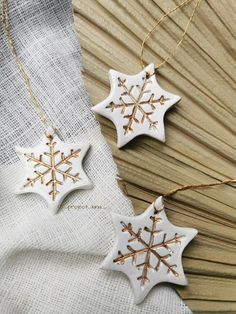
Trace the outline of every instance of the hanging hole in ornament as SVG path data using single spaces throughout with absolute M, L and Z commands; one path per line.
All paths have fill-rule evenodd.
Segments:
M 52 134 L 48 134 L 46 131 L 46 136 L 49 140 L 50 141 L 54 140 L 53 139 L 53 135 Z M 49 142 L 48 146 L 50 144 Z
M 160 209 L 156 209 L 155 207 L 154 211 L 154 215 L 157 215 L 162 212 L 164 208 Z M 158 219 L 163 220 L 161 218 Z

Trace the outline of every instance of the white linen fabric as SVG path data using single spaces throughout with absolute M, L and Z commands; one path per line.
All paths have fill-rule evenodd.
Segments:
M 99 126 L 91 112 L 89 99 L 84 87 L 81 72 L 81 55 L 79 43 L 74 30 L 71 4 L 69 0 L 9 0 L 10 26 L 17 52 L 31 80 L 34 93 L 49 118 L 59 130 L 59 136 L 63 141 L 75 143 L 89 141 L 92 147 L 84 163 L 84 168 L 94 185 L 94 189 L 85 191 L 78 190 L 69 195 L 63 203 L 58 214 L 54 215 L 49 211 L 44 200 L 35 194 L 15 195 L 14 190 L 21 181 L 23 169 L 13 146 L 32 147 L 39 142 L 45 129 L 31 104 L 24 84 L 10 52 L 1 25 L 0 32 L 0 139 L 1 185 L 0 224 L 0 313 L 29 314 L 43 313 L 47 314 L 56 313 L 163 313 L 191 313 L 171 287 L 163 286 L 155 287 L 143 303 L 137 306 L 133 304 L 133 293 L 127 279 L 120 273 L 105 271 L 98 268 L 104 256 L 111 247 L 114 239 L 114 233 L 110 215 L 111 211 L 126 215 L 133 215 L 131 203 L 122 193 L 118 187 L 115 178 L 117 169 L 112 159 L 111 153 L 100 132 Z

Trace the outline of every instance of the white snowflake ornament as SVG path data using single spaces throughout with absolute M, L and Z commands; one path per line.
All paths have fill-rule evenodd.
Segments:
M 186 285 L 187 281 L 183 271 L 182 260 L 182 253 L 184 249 L 188 244 L 197 234 L 197 230 L 190 228 L 183 228 L 172 225 L 167 218 L 164 209 L 162 197 L 159 197 L 154 204 L 150 205 L 144 213 L 136 217 L 125 217 L 116 214 L 112 214 L 117 236 L 115 244 L 113 248 L 100 266 L 105 269 L 120 271 L 126 274 L 130 281 L 134 291 L 134 302 L 137 304 L 142 302 L 154 285 L 163 282 L 168 282 L 180 285 Z
M 131 76 L 112 70 L 109 71 L 109 76 L 111 87 L 110 95 L 103 101 L 91 108 L 93 111 L 109 119 L 114 123 L 117 130 L 117 146 L 120 148 L 137 136 L 144 134 L 152 137 L 165 143 L 164 115 L 166 111 L 175 104 L 180 101 L 180 97 L 163 90 L 159 85 L 156 79 L 156 75 L 153 75 L 154 71 L 154 64 L 149 64 L 145 69 L 136 75 Z
M 66 196 L 70 192 L 77 189 L 87 189 L 92 187 L 92 185 L 82 168 L 82 161 L 89 148 L 88 144 L 81 145 L 71 144 L 67 144 L 61 141 L 57 135 L 53 132 L 49 132 L 38 145 L 33 148 L 26 148 L 16 147 L 16 151 L 25 169 L 25 176 L 23 180 L 23 184 L 18 188 L 17 192 L 18 194 L 27 193 L 35 193 L 41 195 L 46 201 L 53 213 L 56 213 L 62 201 Z

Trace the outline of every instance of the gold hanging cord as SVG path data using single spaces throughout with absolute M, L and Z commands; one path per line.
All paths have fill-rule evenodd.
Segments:
M 49 120 L 46 115 L 43 111 L 40 105 L 36 99 L 33 93 L 32 86 L 29 77 L 23 67 L 22 63 L 17 55 L 13 40 L 10 32 L 9 19 L 8 2 L 7 0 L 3 0 L 2 3 L 2 23 L 4 32 L 6 36 L 7 40 L 11 53 L 15 60 L 16 65 L 23 80 L 26 86 L 29 97 L 34 108 L 38 114 L 40 118 L 46 129 L 50 126 L 50 124 Z
M 229 179 L 215 183 L 205 184 L 191 185 L 187 185 L 174 189 L 167 193 L 162 196 L 165 198 L 170 198 L 170 197 L 178 192 L 186 190 L 192 190 L 196 189 L 212 187 L 217 186 L 225 185 L 231 183 L 236 183 L 236 179 Z
M 143 68 L 145 67 L 144 56 L 144 50 L 145 44 L 152 34 L 167 16 L 168 18 L 170 14 L 179 9 L 183 7 L 193 1 L 194 0 L 186 0 L 174 8 L 169 10 L 169 11 L 162 16 L 155 24 L 151 30 L 147 33 L 144 39 L 141 44 L 140 57 L 140 61 L 142 69 Z M 184 30 L 179 41 L 177 43 L 173 50 L 170 51 L 167 57 L 163 58 L 163 62 L 162 60 L 155 68 L 155 73 L 151 74 L 154 75 L 157 71 L 157 70 L 172 58 L 176 54 L 177 50 L 182 43 L 187 33 L 187 31 L 193 19 L 195 13 L 201 1 L 202 0 L 197 0 L 193 10 L 191 14 Z

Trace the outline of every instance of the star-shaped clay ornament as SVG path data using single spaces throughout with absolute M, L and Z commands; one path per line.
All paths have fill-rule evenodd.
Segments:
M 137 304 L 143 301 L 146 296 L 152 288 L 154 286 L 162 282 L 168 282 L 180 285 L 187 285 L 187 281 L 183 270 L 182 261 L 182 253 L 184 249 L 188 244 L 197 234 L 197 230 L 190 228 L 183 228 L 175 226 L 168 221 L 165 212 L 162 197 L 158 197 L 154 204 L 150 205 L 144 213 L 135 217 L 126 217 L 116 214 L 112 214 L 117 237 L 113 248 L 102 263 L 101 268 L 106 269 L 120 271 L 126 274 L 130 281 L 134 291 L 134 302 Z
M 111 88 L 109 96 L 103 101 L 91 108 L 93 111 L 109 119 L 114 123 L 117 130 L 117 146 L 120 148 L 137 136 L 144 134 L 152 137 L 165 143 L 164 113 L 180 100 L 181 98 L 162 89 L 156 79 L 156 75 L 153 75 L 154 71 L 154 64 L 149 64 L 145 69 L 136 75 L 131 76 L 112 70 L 109 71 L 109 76 Z
M 70 192 L 77 189 L 88 189 L 93 186 L 82 168 L 82 161 L 89 148 L 88 144 L 79 145 L 73 144 L 67 144 L 61 141 L 55 133 L 50 131 L 50 132 L 46 134 L 41 142 L 33 148 L 26 148 L 16 147 L 16 151 L 23 164 L 25 171 L 25 176 L 23 180 L 23 184 L 16 190 L 17 194 L 28 193 L 35 193 L 41 195 L 46 201 L 53 213 L 56 213 L 62 201 L 66 196 Z

